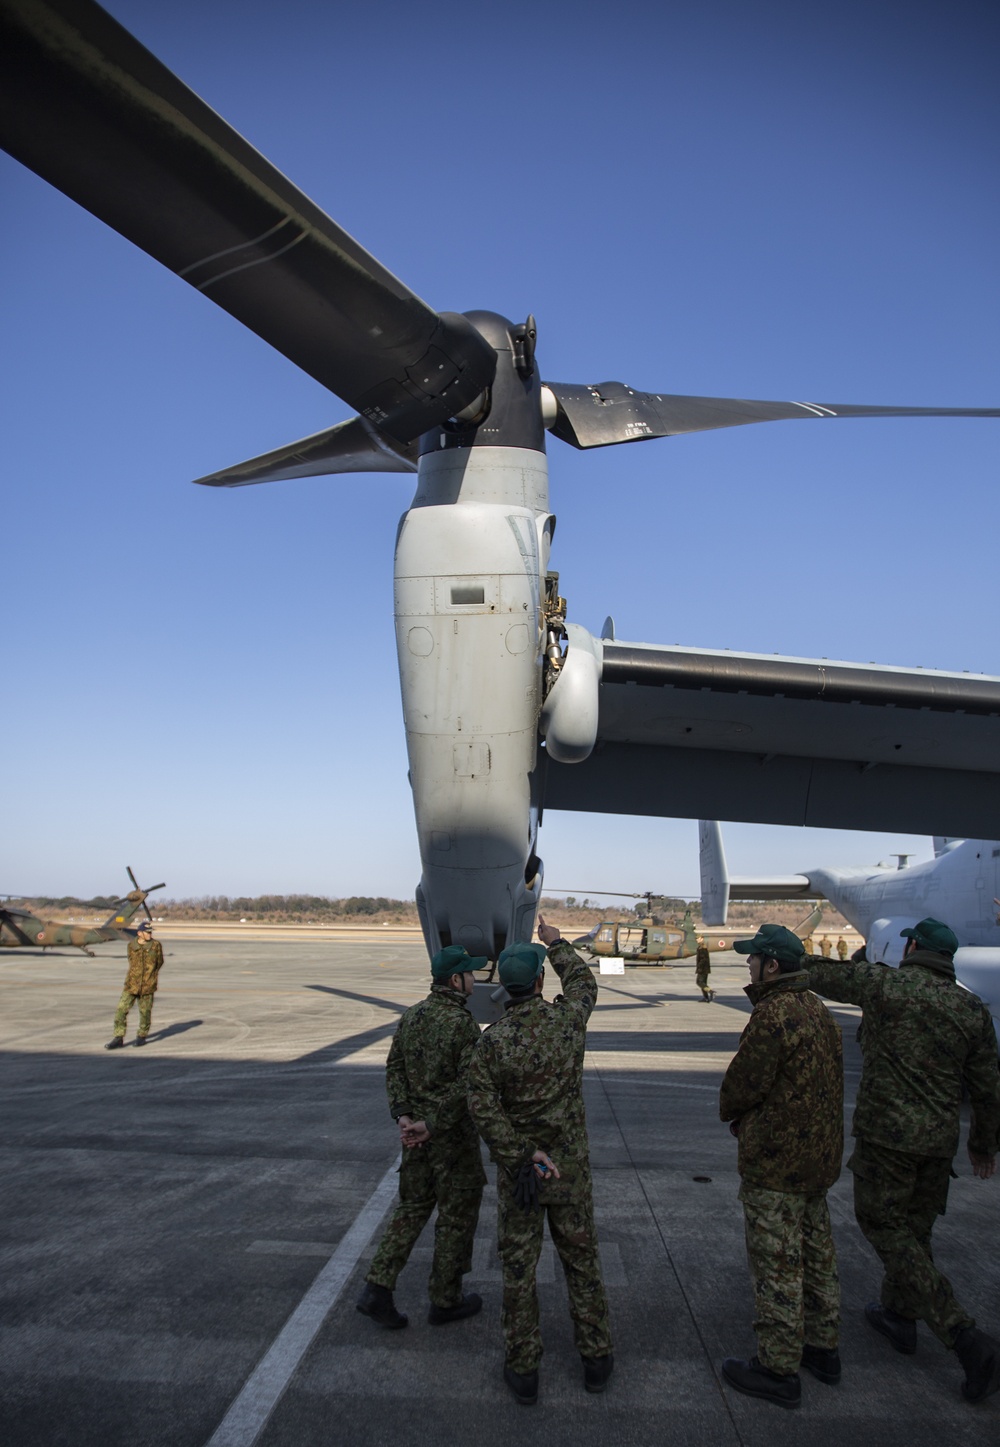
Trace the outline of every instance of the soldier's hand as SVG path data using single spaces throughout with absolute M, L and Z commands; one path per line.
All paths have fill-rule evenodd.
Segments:
M 729 1131 L 733 1136 L 738 1138 L 740 1125 L 739 1119 L 736 1119 L 729 1122 Z
M 560 1178 L 560 1173 L 554 1162 L 542 1150 L 536 1150 L 532 1157 L 532 1162 L 538 1175 L 541 1179 Z
M 969 1148 L 968 1153 L 974 1175 L 981 1179 L 988 1179 L 994 1175 L 996 1170 L 996 1157 L 976 1154 Z
M 404 1147 L 409 1149 L 423 1145 L 430 1137 L 431 1132 L 424 1121 L 414 1122 L 410 1121 L 405 1127 L 401 1127 L 401 1141 Z
M 852 963 L 859 964 L 863 964 L 868 963 L 866 953 L 866 948 L 863 944 L 859 949 L 852 953 L 850 957 Z
M 538 920 L 537 933 L 541 942 L 548 947 L 561 938 L 559 929 L 554 926 L 550 925 L 545 922 L 543 917 L 539 915 Z

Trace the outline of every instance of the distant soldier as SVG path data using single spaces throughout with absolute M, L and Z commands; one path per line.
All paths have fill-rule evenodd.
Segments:
M 908 941 L 899 969 L 868 964 L 861 950 L 848 965 L 809 960 L 809 985 L 823 996 L 863 1007 L 863 1066 L 853 1123 L 855 1147 L 848 1165 L 854 1175 L 855 1212 L 860 1228 L 881 1259 L 885 1270 L 880 1300 L 865 1307 L 866 1321 L 901 1353 L 914 1354 L 917 1348 L 917 1320 L 923 1319 L 946 1347 L 954 1349 L 965 1372 L 963 1395 L 974 1403 L 1000 1389 L 1000 1345 L 977 1328 L 932 1260 L 931 1235 L 936 1217 L 945 1212 L 953 1159 L 960 1139 L 960 1111 L 964 1081 L 973 1107 L 967 1148 L 974 1176 L 985 1180 L 994 1174 L 1000 1134 L 1000 1079 L 995 1032 L 987 1006 L 956 982 L 953 959 L 959 940 L 948 926 L 930 917 L 900 932 Z
M 791 1408 L 801 1401 L 800 1364 L 827 1385 L 839 1382 L 839 1284 L 826 1193 L 840 1175 L 843 1146 L 843 1068 L 840 1030 L 824 1005 L 809 989 L 801 940 L 781 925 L 764 924 L 753 939 L 734 941 L 733 950 L 747 955 L 751 983 L 746 992 L 755 1007 L 721 1086 L 720 1114 L 739 1141 L 738 1165 L 756 1313 L 757 1355 L 747 1360 L 727 1358 L 721 1367 L 726 1380 L 739 1391 Z
M 710 954 L 703 937 L 699 936 L 697 940 L 697 946 L 695 959 L 696 965 L 696 982 L 701 990 L 704 1000 L 711 1002 L 714 998 L 714 991 L 709 987 L 708 978 L 711 971 Z
M 848 947 L 843 935 L 837 938 L 836 949 L 839 959 L 842 961 L 846 960 L 848 952 Z
M 828 937 L 824 936 L 821 940 L 820 945 L 821 954 L 824 959 L 828 959 L 831 957 L 832 947 Z
M 466 1006 L 474 985 L 474 971 L 489 964 L 486 958 L 471 958 L 462 946 L 444 947 L 431 961 L 432 985 L 428 996 L 404 1012 L 394 1035 L 386 1065 L 386 1083 L 390 1112 L 398 1125 L 403 1152 L 399 1175 L 399 1201 L 373 1259 L 356 1309 L 386 1328 L 405 1328 L 409 1318 L 397 1310 L 392 1297 L 396 1281 L 431 1214 L 437 1206 L 434 1253 L 429 1281 L 429 1324 L 441 1325 L 479 1313 L 483 1302 L 479 1294 L 462 1292 L 462 1276 L 471 1269 L 473 1245 L 485 1179 L 478 1137 L 466 1105 L 466 1073 L 481 1031 Z
M 813 953 L 813 939 L 811 935 L 803 939 L 803 946 L 805 954 L 809 955 Z
M 578 954 L 540 916 L 537 930 L 565 992 L 548 1003 L 542 996 L 544 947 L 527 943 L 509 946 L 499 957 L 499 976 L 510 997 L 504 1017 L 483 1033 L 469 1071 L 469 1109 L 497 1165 L 498 1243 L 503 1272 L 504 1380 L 520 1404 L 535 1404 L 542 1347 L 535 1279 L 545 1220 L 565 1273 L 576 1346 L 583 1360 L 585 1390 L 603 1393 L 613 1370 L 612 1340 L 597 1247 L 582 1080 L 587 1022 L 597 999 L 596 978 Z
M 158 975 L 164 960 L 162 945 L 152 939 L 152 925 L 147 921 L 138 926 L 135 940 L 130 941 L 128 947 L 128 969 L 123 989 L 114 1018 L 114 1037 L 105 1045 L 105 1049 L 121 1048 L 124 1044 L 128 1012 L 137 1001 L 139 1010 L 139 1023 L 135 1046 L 144 1046 L 150 1029 L 154 995 L 158 987 Z

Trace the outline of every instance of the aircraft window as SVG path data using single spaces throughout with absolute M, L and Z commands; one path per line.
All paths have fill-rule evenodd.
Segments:
M 666 934 L 662 931 L 653 931 L 651 937 L 651 938 L 654 943 L 661 944 L 665 943 L 666 939 Z
M 605 928 L 600 931 L 599 938 L 602 942 L 611 942 L 613 932 L 611 928 Z
M 451 591 L 451 601 L 452 605 L 471 604 L 483 604 L 485 600 L 484 586 L 452 586 Z

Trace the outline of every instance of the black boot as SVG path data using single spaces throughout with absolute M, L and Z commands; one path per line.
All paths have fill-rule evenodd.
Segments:
M 955 1341 L 955 1351 L 966 1374 L 962 1389 L 964 1398 L 971 1402 L 978 1402 L 1000 1390 L 1000 1344 L 973 1325 L 958 1331 Z
M 782 1375 L 773 1372 L 760 1363 L 758 1357 L 754 1356 L 748 1360 L 726 1358 L 722 1364 L 723 1375 L 728 1383 L 740 1392 L 769 1401 L 786 1408 L 797 1408 L 801 1402 L 801 1382 L 797 1373 Z
M 441 1307 L 432 1303 L 429 1310 L 428 1317 L 429 1324 L 437 1326 L 475 1315 L 482 1309 L 482 1298 L 476 1293 L 463 1294 L 460 1301 L 456 1305 L 448 1307 Z
M 583 1358 L 584 1368 L 584 1381 L 585 1389 L 588 1393 L 597 1394 L 605 1391 L 614 1367 L 614 1359 L 611 1353 L 597 1358 Z
M 838 1350 L 818 1348 L 807 1344 L 803 1348 L 801 1363 L 816 1379 L 826 1384 L 835 1385 L 841 1380 L 842 1369 Z
M 889 1339 L 894 1348 L 901 1353 L 911 1355 L 916 1353 L 917 1347 L 916 1321 L 904 1317 L 879 1303 L 869 1303 L 865 1308 L 865 1318 L 874 1329 Z
M 394 1304 L 392 1291 L 386 1287 L 366 1282 L 363 1290 L 356 1304 L 356 1309 L 364 1314 L 381 1326 L 392 1329 L 404 1328 L 408 1323 L 408 1317 L 397 1310 Z
M 137 1035 L 134 1044 L 137 1048 L 146 1045 L 146 1037 L 143 1035 Z
M 124 1045 L 124 1038 L 116 1035 L 103 1047 L 107 1050 L 110 1050 L 120 1048 Z
M 522 1375 L 505 1365 L 503 1372 L 504 1381 L 509 1388 L 519 1405 L 533 1405 L 537 1402 L 538 1390 L 538 1369 Z

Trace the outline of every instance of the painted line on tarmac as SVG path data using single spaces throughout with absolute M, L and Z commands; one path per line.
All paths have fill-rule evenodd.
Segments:
M 319 1331 L 381 1221 L 398 1187 L 398 1157 L 386 1173 L 311 1286 L 237 1396 L 206 1447 L 253 1447 L 303 1358 Z

